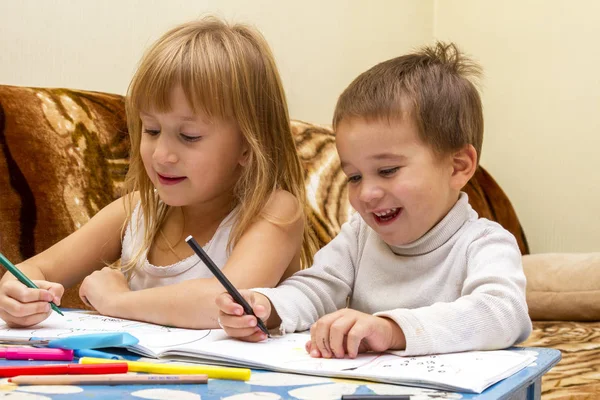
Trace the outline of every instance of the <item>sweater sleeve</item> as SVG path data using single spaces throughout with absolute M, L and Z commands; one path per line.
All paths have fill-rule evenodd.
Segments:
M 489 226 L 468 246 L 466 264 L 466 275 L 459 298 L 452 302 L 441 302 L 415 309 L 397 309 L 374 314 L 392 319 L 401 327 L 406 337 L 406 349 L 398 354 L 405 355 L 418 355 L 479 350 L 488 350 L 505 348 L 524 340 L 529 336 L 532 328 L 525 297 L 525 277 L 522 266 L 521 255 L 515 239 L 510 233 L 498 226 Z
M 268 297 L 282 321 L 281 327 L 286 333 L 306 330 L 322 316 L 345 307 L 347 299 L 353 288 L 355 276 L 355 268 L 357 260 L 360 225 L 360 219 L 355 216 L 343 225 L 340 232 L 334 239 L 315 254 L 313 266 L 307 269 L 299 271 L 275 288 L 266 288 L 252 289 Z

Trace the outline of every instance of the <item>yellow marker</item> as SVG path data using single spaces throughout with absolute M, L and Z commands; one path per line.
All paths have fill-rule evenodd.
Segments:
M 250 379 L 251 373 L 251 369 L 200 365 L 186 365 L 166 363 L 153 363 L 123 360 L 118 360 L 87 357 L 83 357 L 79 359 L 79 364 L 88 364 L 119 363 L 127 362 L 129 372 L 138 372 L 158 374 L 206 374 L 208 378 L 221 379 L 240 380 L 245 381 Z

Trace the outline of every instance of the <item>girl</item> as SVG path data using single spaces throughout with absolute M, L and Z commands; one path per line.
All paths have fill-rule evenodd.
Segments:
M 189 235 L 194 236 L 236 287 L 274 286 L 281 280 L 299 270 L 301 265 L 310 265 L 315 243 L 309 232 L 305 217 L 303 173 L 292 137 L 284 92 L 270 49 L 261 35 L 249 27 L 237 25 L 230 26 L 214 18 L 184 24 L 166 33 L 146 53 L 129 87 L 126 100 L 131 148 L 126 195 L 104 208 L 83 227 L 44 252 L 26 261 L 19 266 L 41 289 L 29 289 L 6 273 L 0 284 L 0 316 L 11 326 L 30 326 L 43 321 L 50 313 L 50 300 L 59 305 L 64 289 L 82 280 L 80 297 L 101 314 L 173 326 L 202 329 L 217 327 L 217 308 L 213 299 L 224 289 L 183 240 Z

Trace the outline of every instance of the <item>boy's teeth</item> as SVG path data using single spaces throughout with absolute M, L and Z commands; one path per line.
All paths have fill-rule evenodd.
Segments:
M 383 217 L 388 215 L 391 214 L 397 210 L 396 208 L 392 208 L 394 209 L 389 209 L 382 212 L 374 213 L 379 217 Z

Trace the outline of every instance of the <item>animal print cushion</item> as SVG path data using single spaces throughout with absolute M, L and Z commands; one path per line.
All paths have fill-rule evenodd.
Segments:
M 128 140 L 123 96 L 102 93 L 62 89 L 33 88 L 0 85 L 0 191 L 0 250 L 16 264 L 46 249 L 84 224 L 99 210 L 118 197 L 128 165 Z M 341 170 L 335 147 L 335 136 L 329 128 L 294 120 L 292 127 L 301 160 L 305 169 L 308 199 L 312 211 L 309 218 L 322 246 L 329 242 L 337 233 L 352 211 L 347 199 L 346 179 Z M 523 254 L 528 253 L 526 238 L 511 204 L 502 190 L 481 166 L 465 189 L 472 205 L 479 215 L 499 222 L 516 236 Z M 63 306 L 82 306 L 75 288 L 65 295 Z
M 119 192 L 128 166 L 128 139 L 123 100 L 121 96 L 100 93 L 55 89 L 42 89 L 6 86 L 0 87 L 0 250 L 16 264 L 46 249 L 84 224 L 98 211 L 119 196 Z M 76 288 L 68 290 L 63 300 L 63 306 L 84 308 Z
M 562 352 L 562 360 L 545 375 L 542 380 L 542 400 L 593 400 L 600 399 L 600 322 L 568 322 L 546 321 L 533 321 L 533 334 L 520 346 L 543 347 L 555 348 Z
M 18 87 L 0 85 L 0 251 L 16 263 L 42 251 L 78 228 L 100 209 L 119 196 L 128 163 L 128 141 L 123 99 L 119 95 L 73 90 Z M 292 125 L 299 154 L 306 171 L 307 191 L 312 212 L 309 218 L 322 245 L 327 243 L 338 231 L 351 212 L 347 199 L 346 181 L 340 169 L 334 143 L 335 137 L 329 128 L 296 121 Z M 598 377 L 600 323 L 569 323 L 535 322 L 533 335 L 526 344 L 533 346 L 552 346 L 562 350 L 564 359 L 544 380 L 544 398 L 562 398 L 569 393 L 580 393 L 580 399 L 600 392 L 593 379 Z M 482 216 L 499 222 L 516 236 L 523 255 L 529 252 L 525 236 L 513 208 L 505 194 L 489 174 L 481 166 L 465 189 L 473 208 Z M 77 288 L 70 288 L 65 295 L 62 306 L 84 308 L 77 295 Z
M 0 85 L 0 146 L 2 153 L 0 160 L 0 245 L 8 257 L 19 262 L 47 248 L 82 225 L 100 209 L 118 197 L 128 164 L 128 141 L 123 99 L 120 95 L 61 89 L 42 89 L 6 86 Z M 330 129 L 295 120 L 293 127 L 299 154 L 306 172 L 307 192 L 312 211 L 310 219 L 322 245 L 328 243 L 352 212 L 347 199 L 346 180 L 340 168 L 334 142 L 335 138 Z M 498 221 L 517 237 L 522 253 L 529 253 L 525 236 L 510 202 L 499 186 L 483 168 L 479 168 L 475 176 L 465 189 L 475 210 L 483 217 Z

